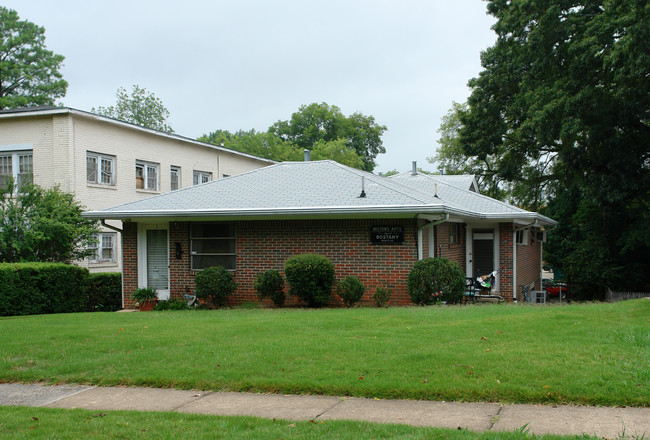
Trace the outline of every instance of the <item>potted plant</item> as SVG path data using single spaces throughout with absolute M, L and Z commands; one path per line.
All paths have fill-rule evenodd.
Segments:
M 139 288 L 131 294 L 131 298 L 139 304 L 140 311 L 151 311 L 154 309 L 157 298 L 156 289 L 152 287 L 147 287 L 145 288 Z

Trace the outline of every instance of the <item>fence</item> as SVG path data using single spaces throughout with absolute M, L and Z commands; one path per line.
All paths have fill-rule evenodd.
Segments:
M 650 298 L 650 292 L 614 292 L 609 288 L 607 289 L 606 298 L 606 302 L 615 302 L 625 300 L 633 299 L 646 298 L 646 297 Z

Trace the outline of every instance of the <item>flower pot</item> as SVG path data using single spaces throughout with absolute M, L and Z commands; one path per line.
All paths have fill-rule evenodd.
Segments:
M 155 300 L 146 300 L 148 301 L 140 302 L 139 305 L 139 310 L 142 311 L 153 311 L 156 304 Z

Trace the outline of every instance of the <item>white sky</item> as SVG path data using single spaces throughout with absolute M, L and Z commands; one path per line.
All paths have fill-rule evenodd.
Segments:
M 479 0 L 187 0 L 183 1 L 157 0 L 2 0 L 2 5 L 18 12 L 19 16 L 46 28 L 46 48 L 66 57 L 62 72 L 69 85 L 67 95 L 61 100 L 64 105 L 83 110 L 115 104 L 117 87 L 137 84 L 158 96 L 171 113 L 169 122 L 177 134 L 194 138 L 218 129 L 264 131 L 277 120 L 287 120 L 301 105 L 319 101 L 338 106 L 346 116 L 358 111 L 375 117 L 377 122 L 388 127 L 383 139 L 387 154 L 378 155 L 376 171 L 409 170 L 414 159 L 424 169 L 435 170 L 425 159 L 435 153 L 439 122 L 454 101 L 462 102 L 469 96 L 467 81 L 480 73 L 480 52 L 495 43 L 496 36 L 490 28 L 496 19 L 486 14 L 486 2 Z

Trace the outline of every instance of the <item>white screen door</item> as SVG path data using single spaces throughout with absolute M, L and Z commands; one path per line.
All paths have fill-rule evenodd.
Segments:
M 169 273 L 169 255 L 168 230 L 151 225 L 147 225 L 142 228 L 139 243 L 139 257 L 140 286 L 156 288 L 159 300 L 167 300 L 170 296 Z

